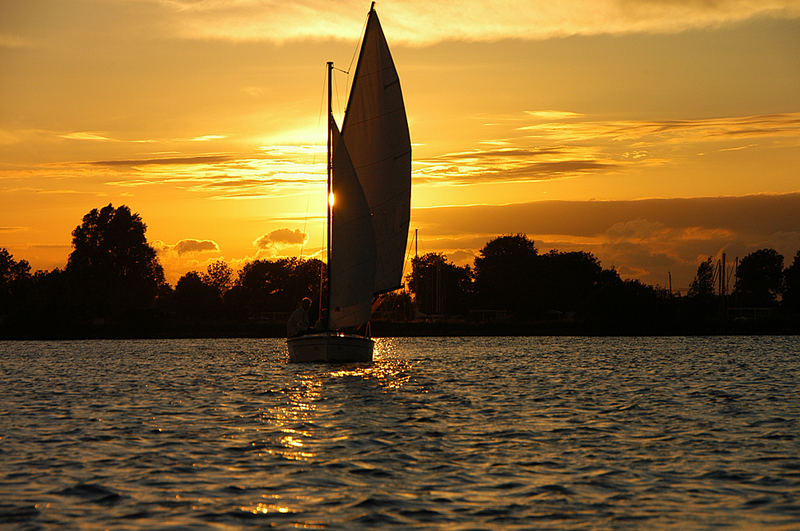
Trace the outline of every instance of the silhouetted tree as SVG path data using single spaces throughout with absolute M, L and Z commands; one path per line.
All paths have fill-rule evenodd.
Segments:
M 73 250 L 69 257 L 66 271 L 75 290 L 74 295 L 79 301 L 89 306 L 94 314 L 107 316 L 122 311 L 143 309 L 151 307 L 161 287 L 165 284 L 163 271 L 154 250 L 145 239 L 146 226 L 138 214 L 132 213 L 126 205 L 115 208 L 110 204 L 99 210 L 94 209 L 84 216 L 82 223 L 73 232 Z
M 531 294 L 531 306 L 539 311 L 548 310 L 573 311 L 579 309 L 599 284 L 602 268 L 597 258 L 590 253 L 581 251 L 571 252 L 560 252 L 556 250 L 552 250 L 546 254 L 540 255 L 533 261 L 532 278 L 534 290 Z
M 305 260 L 294 258 L 282 258 L 277 260 L 257 260 L 247 263 L 240 271 L 234 286 L 225 296 L 225 304 L 230 308 L 239 308 L 239 311 L 251 316 L 264 312 L 287 312 L 293 309 L 301 298 L 309 296 L 314 302 L 309 313 L 312 320 L 316 318 L 319 296 L 320 271 L 324 273 L 324 264 L 317 259 Z
M 286 279 L 285 294 L 287 307 L 281 308 L 281 312 L 293 309 L 296 305 L 298 301 L 304 297 L 310 297 L 314 303 L 309 313 L 312 318 L 317 310 L 313 307 L 319 305 L 320 281 L 320 275 L 323 274 L 323 282 L 326 282 L 326 268 L 324 263 L 317 259 L 299 259 L 294 257 L 289 259 L 287 265 L 288 271 L 288 275 Z
M 535 291 L 535 284 L 533 275 L 537 253 L 533 240 L 522 234 L 498 237 L 488 242 L 480 251 L 475 260 L 474 274 L 477 303 L 483 309 L 505 310 L 518 314 L 529 314 L 532 310 L 531 298 Z
M 208 265 L 206 273 L 202 275 L 202 279 L 205 284 L 212 286 L 216 289 L 220 297 L 233 286 L 234 278 L 233 280 L 234 272 L 223 260 L 218 260 Z
M 412 271 L 407 278 L 409 290 L 413 293 L 417 307 L 424 314 L 465 315 L 469 309 L 469 298 L 471 291 L 471 271 L 469 266 L 461 267 L 449 262 L 442 253 L 430 253 L 412 259 Z
M 217 287 L 206 282 L 197 272 L 191 271 L 182 276 L 178 281 L 175 288 L 173 298 L 178 316 L 191 318 L 208 317 L 218 314 L 221 309 L 221 297 Z
M 379 300 L 377 309 L 378 315 L 387 320 L 400 321 L 413 319 L 414 315 L 414 311 L 412 299 L 409 291 L 404 290 L 386 293 L 381 296 Z M 373 316 L 377 315 L 373 312 Z
M 771 306 L 775 304 L 777 296 L 782 293 L 783 283 L 783 256 L 773 249 L 768 248 L 755 251 L 749 254 L 742 259 L 736 271 L 736 277 L 735 292 L 742 305 L 760 307 Z
M 590 301 L 586 306 L 585 314 L 591 327 L 597 326 L 605 333 L 628 333 L 632 331 L 645 331 L 658 329 L 665 320 L 665 312 L 671 304 L 671 300 L 663 297 L 658 290 L 637 280 L 622 280 L 614 269 L 607 269 L 602 272 L 598 288 L 593 294 Z
M 689 288 L 688 295 L 690 297 L 711 298 L 714 294 L 714 269 L 712 259 L 713 258 L 709 257 L 699 264 L 697 270 L 696 275 Z
M 795 255 L 791 265 L 784 270 L 785 289 L 783 297 L 783 306 L 790 311 L 795 312 L 800 311 L 800 250 Z
M 16 261 L 9 251 L 5 248 L 0 248 L 0 318 L 8 314 L 23 304 L 26 294 L 31 282 L 30 267 L 29 263 L 25 260 Z

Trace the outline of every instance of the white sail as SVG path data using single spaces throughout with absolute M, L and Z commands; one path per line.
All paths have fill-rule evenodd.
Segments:
M 374 292 L 380 293 L 401 287 L 410 215 L 411 168 L 411 147 L 407 119 L 398 76 L 376 13 L 373 8 L 370 12 L 342 128 L 342 134 L 372 214 L 376 239 L 377 257 Z
M 333 152 L 333 192 L 331 258 L 329 266 L 330 295 L 329 308 L 329 328 L 336 329 L 361 326 L 370 319 L 376 265 L 376 253 L 375 238 L 372 221 L 366 198 L 355 172 L 348 151 L 335 123 L 331 117 L 331 125 Z

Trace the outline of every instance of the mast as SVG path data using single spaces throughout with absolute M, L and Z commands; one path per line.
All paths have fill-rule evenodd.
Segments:
M 331 203 L 332 185 L 332 133 L 331 126 L 333 118 L 332 113 L 332 81 L 333 61 L 327 61 L 327 95 L 328 99 L 327 122 L 327 192 L 326 200 L 327 210 L 327 266 L 328 278 L 327 289 L 328 311 L 327 321 L 324 328 L 329 329 L 331 311 L 330 307 L 331 297 L 331 275 L 332 271 L 331 264 L 331 244 L 332 240 L 331 235 L 331 228 L 332 207 Z

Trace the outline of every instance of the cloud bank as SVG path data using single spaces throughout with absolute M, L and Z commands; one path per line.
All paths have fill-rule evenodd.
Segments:
M 695 273 L 698 263 L 709 256 L 718 257 L 725 251 L 731 261 L 760 248 L 773 247 L 789 261 L 800 248 L 800 218 L 795 214 L 800 208 L 800 193 L 793 194 L 616 201 L 544 201 L 496 206 L 467 206 L 414 209 L 412 216 L 412 225 L 421 227 L 421 248 L 443 250 L 454 260 L 470 263 L 471 257 L 489 240 L 501 234 L 525 233 L 534 239 L 539 250 L 585 250 L 593 252 L 606 267 L 616 266 L 623 276 L 665 286 L 668 273 L 672 273 L 675 288 L 686 289 Z

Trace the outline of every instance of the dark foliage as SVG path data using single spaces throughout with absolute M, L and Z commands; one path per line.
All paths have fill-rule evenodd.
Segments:
M 710 257 L 698 265 L 697 273 L 690 286 L 688 293 L 689 297 L 703 298 L 708 299 L 714 295 L 714 270 L 712 258 Z
M 248 263 L 241 269 L 234 285 L 225 295 L 225 306 L 242 317 L 253 318 L 265 312 L 287 312 L 294 308 L 300 299 L 308 297 L 315 301 L 309 313 L 313 321 L 317 317 L 320 289 L 320 274 L 325 274 L 325 265 L 318 259 L 305 260 L 294 258 L 282 258 L 277 260 L 257 260 Z
M 452 264 L 441 253 L 430 253 L 412 259 L 412 271 L 407 278 L 409 289 L 414 293 L 417 309 L 424 314 L 459 315 L 466 315 L 468 311 L 471 292 L 472 275 L 469 266 L 463 267 Z
M 377 300 L 376 310 L 373 314 L 373 319 L 378 319 L 392 321 L 407 321 L 415 318 L 415 304 L 407 290 L 386 293 Z
M 192 271 L 180 278 L 176 284 L 173 296 L 173 301 L 177 314 L 185 318 L 208 318 L 220 314 L 222 307 L 222 298 L 217 286 L 207 282 L 196 272 Z
M 214 288 L 221 298 L 233 286 L 234 280 L 234 271 L 222 260 L 218 260 L 207 266 L 207 272 L 201 276 L 204 283 Z
M 785 290 L 783 296 L 783 304 L 786 309 L 795 313 L 800 312 L 800 250 L 795 255 L 791 265 L 784 270 L 784 286 Z
M 735 294 L 739 299 L 741 306 L 763 307 L 774 306 L 778 296 L 783 290 L 783 256 L 773 249 L 760 249 L 749 254 L 741 260 L 736 271 L 736 277 Z
M 30 266 L 26 260 L 22 260 L 16 261 L 6 248 L 0 248 L 0 317 L 6 316 L 23 303 L 31 282 Z
M 483 247 L 472 268 L 451 263 L 439 252 L 412 259 L 412 270 L 407 279 L 408 290 L 385 294 L 373 305 L 378 326 L 390 332 L 436 333 L 430 326 L 444 326 L 440 333 L 565 333 L 594 334 L 713 333 L 737 331 L 747 333 L 796 331 L 800 312 L 800 251 L 784 271 L 782 256 L 772 249 L 762 249 L 745 256 L 738 266 L 733 296 L 716 295 L 714 267 L 711 257 L 700 263 L 688 297 L 680 297 L 634 280 L 623 280 L 614 269 L 604 269 L 592 253 L 551 251 L 541 255 L 529 237 L 519 234 L 496 237 Z M 73 233 L 73 250 L 65 269 L 31 273 L 28 261 L 15 259 L 6 249 L 0 248 L 0 337 L 152 337 L 165 336 L 282 335 L 286 318 L 302 297 L 314 300 L 309 314 L 315 322 L 325 290 L 325 266 L 321 261 L 286 258 L 250 261 L 236 273 L 221 259 L 209 265 L 204 272 L 192 271 L 179 278 L 174 290 L 166 283 L 154 249 L 146 243 L 144 222 L 127 207 L 110 205 L 90 211 Z M 447 318 L 421 320 L 397 326 L 421 315 Z
M 92 314 L 101 317 L 119 317 L 121 313 L 152 308 L 160 290 L 165 283 L 163 271 L 154 250 L 145 239 L 146 226 L 139 216 L 124 205 L 115 208 L 110 204 L 99 210 L 94 209 L 84 216 L 82 223 L 73 232 L 73 250 L 68 259 L 66 270 L 76 303 L 90 310 Z
M 531 282 L 535 287 L 531 297 L 531 306 L 538 313 L 553 310 L 563 312 L 582 310 L 593 293 L 600 285 L 602 274 L 602 269 L 597 258 L 590 253 L 584 252 L 560 252 L 555 249 L 546 254 L 537 256 L 533 263 L 533 267 L 530 273 L 533 277 Z
M 475 281 L 476 303 L 478 307 L 484 309 L 508 311 L 516 315 L 528 315 L 532 314 L 531 298 L 536 291 L 536 284 L 534 274 L 535 261 L 537 254 L 534 242 L 525 235 L 518 234 L 498 237 L 488 242 L 480 252 L 480 256 L 475 259 Z

